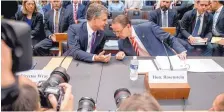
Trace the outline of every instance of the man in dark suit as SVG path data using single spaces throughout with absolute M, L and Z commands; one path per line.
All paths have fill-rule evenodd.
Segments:
M 213 26 L 212 28 L 213 36 L 219 37 L 223 37 L 224 39 L 224 5 L 223 7 L 224 1 L 218 0 L 212 0 L 211 2 L 212 10 L 216 11 L 215 12 L 213 16 Z M 214 51 L 213 55 L 216 56 L 224 56 L 224 46 L 221 44 L 217 45 L 219 44 L 214 44 Z M 220 42 L 222 41 L 218 42 L 218 43 L 222 43 Z
M 63 55 L 70 55 L 74 57 L 74 59 L 75 59 L 87 62 L 109 62 L 111 57 L 111 54 L 107 55 L 104 55 L 104 51 L 102 51 L 105 43 L 106 37 L 105 39 L 103 31 L 107 23 L 107 19 L 108 13 L 107 9 L 102 5 L 100 4 L 94 3 L 90 5 L 87 11 L 87 22 L 86 22 L 79 24 L 74 24 L 69 27 L 68 34 L 68 42 L 69 50 Z
M 188 55 L 195 56 L 200 56 L 198 55 L 207 56 L 211 56 L 213 51 L 213 48 L 211 43 L 210 43 L 212 36 L 212 15 L 207 12 L 206 11 L 207 6 L 209 5 L 209 1 L 199 0 L 197 2 L 197 9 L 194 9 L 185 13 L 180 23 L 180 27 L 181 33 L 178 34 L 179 41 L 183 44 L 188 51 Z M 207 42 L 207 45 L 194 45 L 195 41 L 196 43 L 198 41 L 203 41 Z
M 52 0 L 52 4 L 53 8 L 52 10 L 46 13 L 44 21 L 45 21 L 44 26 L 45 33 L 47 38 L 46 38 L 40 42 L 36 45 L 34 47 L 34 55 L 39 56 L 44 56 L 49 55 L 49 49 L 58 45 L 58 44 L 56 41 L 55 33 L 63 33 L 67 32 L 69 26 L 74 23 L 73 18 L 67 10 L 62 7 L 62 1 L 60 0 Z
M 149 12 L 149 21 L 153 22 L 158 25 L 162 27 L 176 27 L 178 19 L 177 21 L 177 14 L 176 10 L 172 9 L 170 9 L 171 0 L 161 0 L 160 3 L 160 8 L 157 9 Z
M 85 6 L 79 3 L 79 0 L 73 0 L 73 3 L 68 6 L 67 7 L 67 11 L 68 9 L 73 16 L 74 22 L 76 25 L 78 23 L 78 19 L 85 19 Z
M 168 55 L 173 55 L 178 54 L 181 59 L 186 59 L 186 49 L 179 43 L 178 42 L 176 38 L 172 36 L 168 33 L 164 32 L 159 26 L 152 22 L 148 22 L 143 24 L 134 25 L 132 26 L 130 21 L 127 16 L 123 15 L 118 15 L 112 22 L 112 28 L 117 37 L 120 39 L 118 43 L 119 47 L 119 51 L 120 50 L 116 56 L 117 59 L 123 59 L 125 55 L 128 56 L 166 56 L 166 49 L 168 53 Z M 167 46 L 166 42 L 172 43 L 171 44 L 171 48 L 172 46 L 173 50 L 168 46 Z M 174 49 L 176 53 L 173 52 Z

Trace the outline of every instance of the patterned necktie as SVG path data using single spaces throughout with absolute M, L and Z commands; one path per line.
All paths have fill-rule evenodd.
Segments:
M 76 10 L 77 6 L 78 5 L 74 4 L 74 15 L 73 16 L 74 20 L 77 20 L 77 8 Z
M 167 19 L 168 19 L 166 12 L 167 11 L 163 11 L 163 17 L 162 21 L 163 19 L 162 23 L 162 27 L 168 27 Z
M 193 37 L 198 37 L 199 35 L 198 34 L 201 22 L 201 15 L 199 15 L 195 26 L 192 34 Z
M 139 56 L 139 50 L 138 45 L 134 37 L 130 37 L 130 40 L 135 52 L 136 52 L 137 56 Z
M 91 45 L 91 49 L 90 52 L 93 53 L 93 46 L 95 42 L 96 36 L 96 32 L 93 32 L 92 35 Z
M 59 24 L 58 25 L 59 21 L 59 11 L 56 11 L 55 20 L 55 29 L 54 33 L 58 33 L 58 32 L 59 26 L 58 28 Z

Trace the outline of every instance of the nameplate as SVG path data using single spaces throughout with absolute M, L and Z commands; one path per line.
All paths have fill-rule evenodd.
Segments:
M 28 70 L 30 71 L 19 72 L 15 74 L 18 75 L 26 77 L 33 81 L 33 82 L 38 83 L 40 81 L 45 81 L 49 78 L 52 71 L 48 70 Z
M 187 71 L 150 71 L 149 74 L 148 79 L 149 77 L 149 83 L 187 83 Z

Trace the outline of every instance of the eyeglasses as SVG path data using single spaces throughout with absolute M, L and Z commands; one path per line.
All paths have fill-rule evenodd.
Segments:
M 122 30 L 118 31 L 117 31 L 112 32 L 116 35 L 118 34 L 118 35 L 126 28 L 125 26 Z

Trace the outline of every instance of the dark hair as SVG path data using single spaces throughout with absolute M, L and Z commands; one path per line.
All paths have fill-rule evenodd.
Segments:
M 161 109 L 159 103 L 157 101 L 151 94 L 147 93 L 142 93 L 144 94 L 135 94 L 131 96 L 123 101 L 122 102 L 118 110 L 119 111 L 161 111 Z
M 1 5 L 2 3 L 1 7 L 2 5 L 1 10 L 2 14 L 1 14 L 4 18 L 9 19 L 13 18 L 14 17 L 16 12 L 17 12 L 18 8 L 18 3 L 15 1 L 1 1 Z
M 119 23 L 124 27 L 128 25 L 129 24 L 131 24 L 131 22 L 129 18 L 125 15 L 121 14 L 123 15 L 119 15 L 112 20 L 112 24 Z
M 107 14 L 108 16 L 108 11 L 106 7 L 100 4 L 96 3 L 92 3 L 92 4 L 88 6 L 90 7 L 88 7 L 86 15 L 87 15 L 87 19 L 88 21 L 93 19 L 94 17 L 98 17 L 103 13 Z
M 16 101 L 9 105 L 2 105 L 1 110 L 4 111 L 33 111 L 38 109 L 39 107 L 39 94 L 37 90 L 32 86 L 27 84 L 23 84 L 25 85 L 21 85 L 19 89 L 20 89 L 20 93 L 17 99 L 16 100 Z

